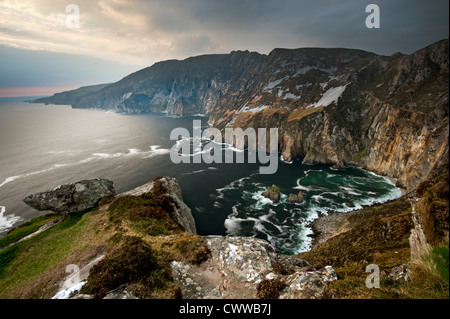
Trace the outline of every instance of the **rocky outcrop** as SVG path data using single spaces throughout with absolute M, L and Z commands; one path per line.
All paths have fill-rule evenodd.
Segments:
M 195 221 L 193 217 L 191 209 L 184 203 L 181 189 L 176 179 L 171 177 L 161 177 L 153 181 L 148 183 L 140 186 L 134 189 L 119 195 L 120 196 L 140 196 L 144 194 L 152 191 L 156 182 L 162 187 L 163 191 L 166 195 L 170 197 L 175 204 L 172 211 L 169 212 L 174 219 L 178 224 L 182 226 L 185 231 L 195 234 L 197 233 L 196 228 Z
M 264 297 L 264 287 L 273 285 L 278 287 L 277 297 L 285 299 L 309 299 L 320 298 L 329 282 L 337 280 L 334 270 L 329 266 L 323 269 L 315 271 L 308 271 L 309 264 L 305 261 L 276 253 L 269 243 L 264 240 L 246 237 L 236 237 L 206 236 L 205 238 L 210 254 L 208 260 L 199 265 L 175 261 L 171 265 L 173 279 L 181 289 L 183 298 L 190 299 L 251 299 Z
M 175 206 L 171 214 L 176 221 L 188 232 L 196 234 L 196 228 L 195 221 L 192 214 L 191 209 L 184 203 L 180 186 L 175 178 L 168 177 L 164 177 L 158 180 L 167 193 L 174 202 Z
M 298 194 L 290 194 L 287 200 L 288 203 L 299 203 L 303 202 L 303 192 L 301 191 L 300 190 Z
M 278 203 L 281 197 L 280 188 L 275 185 L 271 185 L 273 186 L 268 187 L 268 189 L 261 194 L 263 196 L 269 199 L 274 203 Z
M 411 231 L 409 239 L 412 257 L 419 257 L 426 253 L 430 246 L 437 245 L 443 241 L 448 240 L 449 228 L 449 178 L 447 173 L 430 180 L 421 183 L 415 192 L 411 193 L 409 197 L 411 204 L 411 215 L 414 227 Z
M 412 208 L 411 213 L 413 223 L 414 227 L 411 230 L 411 234 L 409 240 L 411 251 L 411 257 L 420 257 L 426 250 L 428 243 L 426 238 L 422 220 L 420 214 L 417 212 L 416 207 L 417 198 L 411 197 L 410 199 Z
M 313 299 L 322 297 L 329 283 L 338 279 L 331 265 L 317 270 L 310 267 L 307 261 L 277 253 L 267 241 L 249 237 L 236 237 L 185 235 L 179 233 L 180 229 L 172 235 L 167 235 L 170 239 L 162 239 L 165 235 L 159 235 L 157 241 L 165 241 L 168 248 L 173 240 L 175 249 L 183 249 L 183 257 L 170 261 L 170 278 L 179 288 L 181 292 L 178 296 L 187 299 L 244 299 L 267 298 L 298 299 Z M 159 177 L 151 182 L 116 196 L 109 201 L 105 201 L 99 212 L 103 212 L 121 200 L 126 200 L 129 204 L 135 196 L 137 200 L 134 209 L 141 202 L 145 210 L 145 198 L 152 198 L 156 203 L 158 198 L 168 197 L 172 200 L 170 206 L 165 206 L 164 211 L 172 217 L 187 232 L 195 233 L 195 223 L 190 210 L 183 201 L 180 186 L 175 178 L 167 177 Z M 122 243 L 128 249 L 122 248 L 118 242 L 111 251 L 96 257 L 78 272 L 69 276 L 61 285 L 61 289 L 53 298 L 91 299 L 98 296 L 90 290 L 83 291 L 84 287 L 97 277 L 90 277 L 91 268 L 106 260 L 102 267 L 118 263 L 114 268 L 107 268 L 109 272 L 119 271 L 116 267 L 123 264 L 125 268 L 135 266 L 125 264 L 131 260 L 125 258 L 113 259 L 122 256 L 122 252 L 132 249 L 138 243 L 153 253 L 150 244 L 153 237 L 144 232 L 145 241 L 138 236 L 139 232 L 130 230 L 135 237 L 120 236 L 116 234 L 113 238 L 121 238 L 134 244 L 130 247 Z M 137 295 L 132 287 L 135 282 L 122 281 L 119 286 L 109 285 L 109 291 L 103 291 L 100 298 L 113 299 L 136 299 Z M 196 258 L 186 257 L 196 249 Z M 104 273 L 96 269 L 98 277 Z M 109 211 L 113 216 L 118 212 Z M 71 280 L 74 275 L 79 280 Z M 165 200 L 159 203 L 166 205 Z M 196 245 L 189 240 L 197 241 Z
M 98 179 L 85 180 L 58 186 L 52 190 L 38 193 L 27 196 L 23 201 L 28 205 L 38 210 L 44 211 L 49 210 L 63 214 L 83 212 L 93 208 L 97 205 L 102 198 L 115 195 L 115 190 L 113 184 L 113 182 L 106 179 L 96 178 Z

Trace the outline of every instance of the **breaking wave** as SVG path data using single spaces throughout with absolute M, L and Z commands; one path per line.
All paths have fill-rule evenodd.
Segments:
M 299 173 L 300 177 L 295 179 L 293 183 L 277 183 L 281 190 L 281 198 L 278 204 L 261 195 L 272 183 L 268 180 L 261 180 L 261 175 L 254 174 L 234 181 L 223 187 L 216 190 L 216 195 L 214 199 L 214 207 L 230 211 L 224 222 L 224 226 L 228 235 L 237 236 L 252 236 L 268 240 L 278 251 L 289 254 L 295 254 L 310 249 L 312 241 L 311 235 L 312 231 L 308 225 L 321 214 L 328 215 L 330 211 L 342 213 L 395 199 L 402 195 L 401 190 L 384 177 L 356 168 L 348 168 L 345 172 L 339 171 L 332 171 L 330 167 L 323 169 L 308 169 Z M 304 199 L 303 203 L 287 203 L 288 194 L 298 192 L 299 189 L 303 192 Z
M 31 172 L 7 177 L 4 181 L 0 183 L 0 188 L 7 184 L 17 180 L 22 179 L 27 177 L 44 173 L 57 169 L 73 166 L 85 164 L 90 162 L 128 157 L 139 157 L 145 159 L 163 155 L 170 153 L 170 150 L 162 148 L 158 145 L 151 145 L 147 151 L 143 151 L 139 149 L 134 148 L 128 149 L 128 152 L 106 153 L 93 153 L 88 157 L 72 163 L 53 164 L 53 165 L 47 168 L 38 170 Z M 66 152 L 64 151 L 55 151 L 50 153 L 56 154 L 60 154 L 60 152 Z
M 11 228 L 18 222 L 21 220 L 21 217 L 16 216 L 11 214 L 12 215 L 6 215 L 5 217 L 6 207 L 2 206 L 0 206 L 0 233 L 1 233 Z

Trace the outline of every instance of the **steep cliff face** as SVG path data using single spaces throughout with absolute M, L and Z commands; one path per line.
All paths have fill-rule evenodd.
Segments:
M 420 181 L 431 177 L 448 168 L 448 135 L 449 131 L 448 112 L 448 41 L 443 41 L 408 56 L 378 57 L 354 75 L 337 103 L 302 117 L 302 111 L 298 112 L 298 118 L 288 118 L 286 127 L 281 136 L 281 150 L 284 158 L 288 160 L 301 156 L 306 163 L 337 163 L 358 165 L 379 173 L 397 178 L 400 185 L 409 189 L 416 187 Z
M 258 71 L 265 56 L 258 53 L 238 51 L 230 54 L 216 55 L 206 55 L 187 59 L 182 61 L 174 60 L 161 62 L 132 74 L 98 92 L 93 96 L 89 96 L 72 105 L 76 108 L 94 108 L 111 109 L 118 112 L 133 113 L 142 113 L 160 111 L 166 111 L 170 115 L 185 115 L 201 113 L 208 113 L 215 108 L 227 108 L 235 104 L 249 92 L 253 84 L 251 78 L 254 73 Z
M 448 40 L 444 40 L 408 56 L 396 55 L 389 57 L 378 57 L 359 58 L 345 67 L 333 71 L 332 75 L 324 73 L 318 88 L 316 83 L 316 94 L 305 98 L 306 102 L 293 109 L 279 105 L 273 107 L 251 106 L 242 113 L 239 109 L 227 118 L 225 114 L 219 121 L 212 118 L 213 124 L 223 127 L 279 127 L 279 148 L 284 160 L 302 159 L 306 163 L 336 164 L 340 166 L 346 164 L 356 165 L 398 179 L 398 185 L 411 190 L 422 181 L 448 170 Z M 278 95 L 291 89 L 283 82 L 277 82 L 273 89 L 278 89 Z M 310 76 L 310 70 L 305 75 Z
M 112 109 L 119 112 L 134 113 L 164 111 L 171 115 L 208 114 L 211 125 L 222 130 L 228 127 L 237 128 L 279 128 L 279 150 L 285 160 L 303 159 L 305 163 L 352 164 L 398 179 L 399 185 L 412 190 L 421 181 L 448 169 L 448 38 L 429 46 L 410 55 L 395 54 L 387 57 L 359 50 L 310 48 L 293 50 L 275 49 L 267 56 L 252 52 L 237 51 L 230 54 L 197 56 L 181 61 L 176 60 L 161 62 L 130 75 L 119 82 L 107 86 L 82 98 L 78 96 L 72 107 Z M 51 104 L 52 97 L 44 101 Z

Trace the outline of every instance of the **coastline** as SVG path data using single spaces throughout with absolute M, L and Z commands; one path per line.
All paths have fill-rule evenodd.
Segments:
M 397 179 L 393 177 L 380 175 L 375 172 L 359 167 L 360 168 L 374 175 L 385 178 L 387 180 L 398 189 L 399 189 L 401 194 L 398 198 L 389 199 L 383 202 L 365 206 L 364 204 L 362 208 L 356 208 L 352 210 L 343 212 L 335 211 L 329 211 L 326 215 L 319 212 L 318 217 L 307 224 L 306 227 L 310 229 L 312 233 L 307 235 L 307 236 L 311 238 L 310 248 L 306 251 L 310 251 L 322 243 L 333 237 L 345 232 L 345 231 L 349 230 L 349 219 L 353 216 L 366 214 L 370 212 L 372 208 L 388 204 L 398 200 L 408 194 L 408 191 L 404 188 L 397 186 Z
M 405 198 L 406 193 L 402 192 L 402 196 L 385 202 L 361 208 L 346 212 L 329 211 L 328 215 L 320 214 L 319 217 L 310 222 L 306 227 L 311 228 L 312 234 L 308 235 L 311 239 L 311 244 L 308 251 L 310 251 L 331 238 L 346 232 L 352 228 L 350 219 L 355 216 L 361 215 L 372 214 L 381 207 L 392 204 Z

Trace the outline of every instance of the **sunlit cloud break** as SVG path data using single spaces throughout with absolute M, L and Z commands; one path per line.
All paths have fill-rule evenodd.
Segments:
M 150 1 L 132 0 L 78 0 L 74 3 L 57 2 L 48 0 L 19 1 L 13 0 L 1 0 L 0 5 L 0 44 L 22 48 L 81 54 L 145 66 L 151 65 L 155 62 L 175 58 L 180 59 L 204 53 L 225 53 L 238 49 L 246 49 L 268 54 L 275 47 L 295 48 L 308 46 L 343 47 L 358 48 L 384 54 L 391 54 L 397 51 L 408 53 L 448 36 L 448 11 L 443 9 L 442 1 L 401 1 L 379 3 L 384 26 L 376 32 L 371 32 L 365 27 L 366 4 L 358 0 L 340 2 L 325 0 L 318 7 L 317 2 L 309 0 L 239 0 L 216 1 L 204 0 L 154 0 Z M 70 15 L 76 13 L 71 5 L 79 9 L 79 26 L 70 26 Z M 407 35 L 412 41 L 402 41 Z

